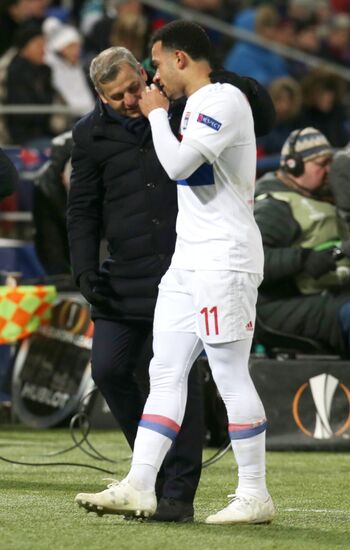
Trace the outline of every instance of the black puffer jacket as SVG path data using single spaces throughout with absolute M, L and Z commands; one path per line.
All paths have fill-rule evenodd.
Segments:
M 101 266 L 99 279 L 93 291 L 108 300 L 103 307 L 92 307 L 92 317 L 134 320 L 152 320 L 160 278 L 169 266 L 175 243 L 175 224 L 177 213 L 177 195 L 176 184 L 170 180 L 158 161 L 154 148 L 149 123 L 145 118 L 143 132 L 130 127 L 138 120 L 118 120 L 98 101 L 95 110 L 77 123 L 73 130 L 72 176 L 68 204 L 67 221 L 73 271 L 77 283 L 83 272 L 99 270 L 99 246 L 102 235 L 106 238 L 110 256 Z M 252 108 L 256 134 L 261 135 L 269 131 L 274 121 L 275 113 L 271 99 L 265 89 L 254 80 L 242 78 L 226 71 L 217 71 L 210 76 L 212 82 L 228 82 L 240 88 L 247 96 Z M 177 133 L 185 103 L 183 99 L 172 105 L 170 122 L 173 132 Z
M 67 163 L 70 159 L 72 147 L 72 139 L 71 132 L 67 132 L 58 136 L 52 140 L 51 158 L 41 169 L 35 180 L 33 214 L 35 229 L 34 241 L 37 254 L 48 275 L 70 273 L 70 262 L 66 223 L 66 214 L 67 192 L 63 182 L 63 173 Z
M 19 55 L 15 55 L 8 68 L 7 79 L 7 96 L 4 104 L 11 105 L 51 105 L 54 103 L 55 93 L 52 83 L 51 69 L 46 64 L 37 65 L 30 62 Z M 47 114 L 11 114 L 6 116 L 6 122 L 9 133 L 13 143 L 22 145 L 31 140 L 45 136 L 52 136 L 51 125 L 51 115 Z
M 72 176 L 68 204 L 67 221 L 73 271 L 76 281 L 84 271 L 99 269 L 99 249 L 101 236 L 105 237 L 108 244 L 109 258 L 103 262 L 100 271 L 100 281 L 94 291 L 108 298 L 108 306 L 104 308 L 92 308 L 92 318 L 152 320 L 160 278 L 169 266 L 175 243 L 175 224 L 177 213 L 177 197 L 176 184 L 170 180 L 158 161 L 153 145 L 150 127 L 146 120 L 143 132 L 136 134 L 127 130 L 123 125 L 109 116 L 99 101 L 95 110 L 79 121 L 73 129 Z M 183 108 L 183 103 L 173 107 L 171 122 L 173 129 L 178 129 Z

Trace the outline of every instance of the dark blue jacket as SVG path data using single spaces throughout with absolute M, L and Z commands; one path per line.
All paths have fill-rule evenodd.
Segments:
M 108 298 L 108 308 L 92 308 L 92 318 L 143 320 L 152 320 L 160 278 L 169 266 L 175 243 L 175 224 L 177 213 L 177 199 L 176 184 L 169 179 L 157 158 L 153 145 L 150 125 L 146 119 L 143 131 L 135 133 L 127 129 L 123 124 L 109 116 L 102 104 L 98 100 L 95 110 L 80 120 L 73 129 L 72 173 L 68 204 L 67 222 L 73 272 L 75 280 L 86 270 L 99 270 L 101 277 L 95 291 Z M 174 131 L 178 130 L 184 104 L 174 108 L 171 121 Z M 107 240 L 109 257 L 100 265 L 99 259 L 100 243 L 102 237 Z

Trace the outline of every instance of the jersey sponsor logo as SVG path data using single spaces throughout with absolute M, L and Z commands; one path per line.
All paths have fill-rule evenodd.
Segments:
M 213 118 L 204 114 L 200 113 L 198 116 L 197 121 L 208 126 L 214 130 L 219 131 L 222 125 L 223 124 L 219 122 Z
M 183 125 L 182 129 L 185 130 L 187 128 L 189 120 L 191 113 L 192 112 L 186 112 L 184 118 Z

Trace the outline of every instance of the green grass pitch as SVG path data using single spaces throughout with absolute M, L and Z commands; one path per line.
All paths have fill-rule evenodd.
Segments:
M 204 470 L 195 503 L 196 521 L 192 524 L 153 524 L 135 521 L 126 521 L 116 516 L 98 517 L 79 508 L 73 502 L 76 493 L 82 491 L 98 491 L 105 487 L 107 474 L 82 467 L 64 466 L 49 466 L 39 467 L 15 465 L 0 461 L 0 550 L 7 550 L 193 550 L 294 549 L 298 550 L 350 548 L 350 453 L 282 453 L 274 452 L 267 455 L 268 485 L 278 511 L 275 521 L 269 525 L 212 526 L 204 524 L 205 516 L 227 504 L 226 494 L 234 492 L 237 472 L 230 452 L 215 464 Z M 68 429 L 32 430 L 14 426 L 0 428 L 0 455 L 14 460 L 32 462 L 78 462 L 113 470 L 116 478 L 121 479 L 128 471 L 129 459 L 116 464 L 91 459 L 77 449 L 55 457 L 49 454 L 71 446 L 72 442 Z M 116 460 L 128 457 L 129 451 L 120 432 L 94 430 L 91 434 L 91 442 L 101 453 Z M 213 450 L 205 450 L 205 459 L 213 454 Z

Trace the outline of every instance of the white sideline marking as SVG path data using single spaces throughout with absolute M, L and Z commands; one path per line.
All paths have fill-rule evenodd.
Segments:
M 316 513 L 325 513 L 330 514 L 328 513 L 339 514 L 350 514 L 350 511 L 333 509 L 316 509 L 296 508 L 283 508 L 285 509 L 280 509 L 280 511 L 285 512 L 299 512 L 303 513 L 307 512 Z

